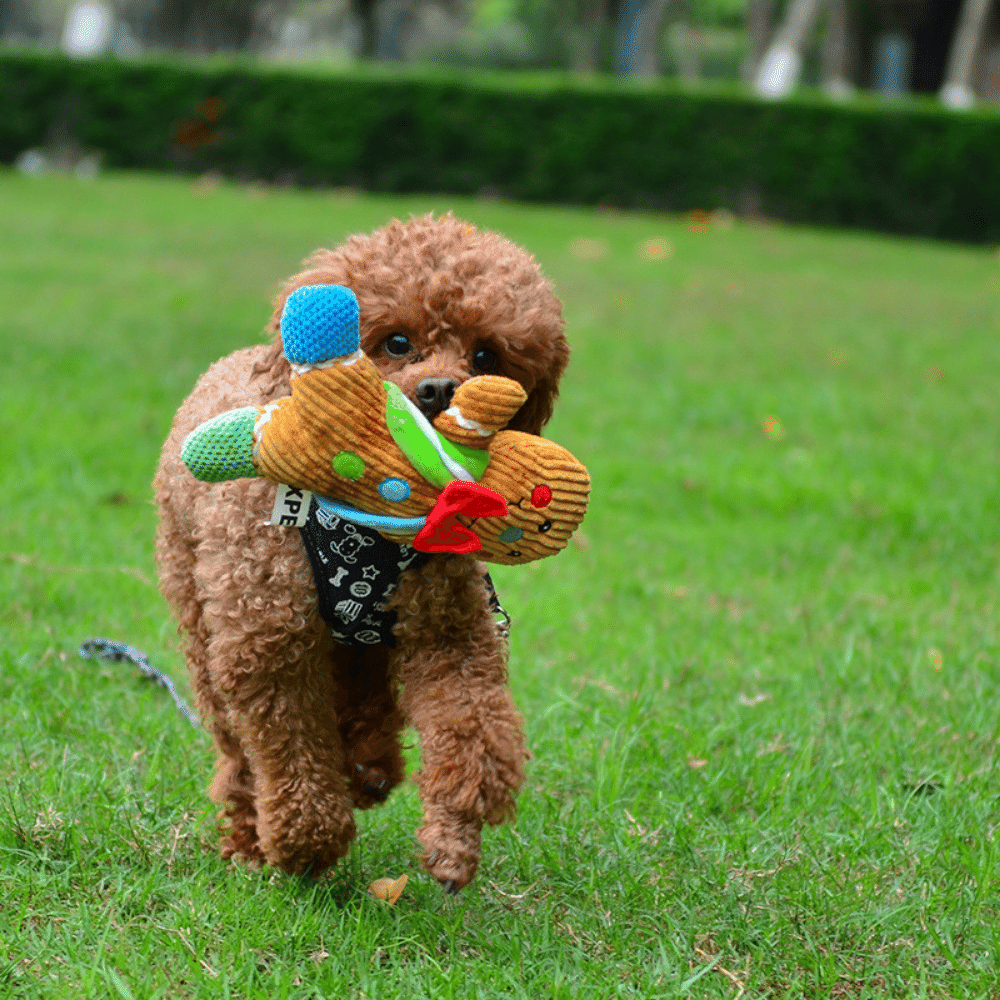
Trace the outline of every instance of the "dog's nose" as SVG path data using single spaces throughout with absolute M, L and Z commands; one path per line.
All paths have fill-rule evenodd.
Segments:
M 431 419 L 448 407 L 458 383 L 456 380 L 448 378 L 430 378 L 422 380 L 416 387 L 415 393 L 418 404 L 428 418 Z

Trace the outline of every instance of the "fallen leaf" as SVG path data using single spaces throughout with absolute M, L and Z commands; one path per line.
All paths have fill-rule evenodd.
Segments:
M 689 228 L 696 230 L 702 230 L 707 229 L 710 223 L 710 215 L 707 211 L 699 209 L 688 211 L 685 217 Z
M 586 260 L 596 260 L 604 258 L 608 252 L 608 245 L 603 239 L 585 238 L 581 237 L 572 241 L 570 245 L 570 253 L 579 259 Z
M 374 898 L 384 901 L 390 905 L 394 905 L 400 897 L 408 881 L 408 876 L 404 874 L 397 879 L 383 878 L 375 880 L 368 888 L 368 893 Z
M 784 438 L 785 434 L 784 428 L 778 419 L 772 416 L 767 416 L 762 419 L 761 424 L 762 428 L 767 436 L 772 440 L 776 441 Z
M 641 243 L 638 250 L 638 254 L 642 259 L 651 261 L 668 259 L 673 253 L 673 246 L 668 240 L 661 238 L 650 238 Z

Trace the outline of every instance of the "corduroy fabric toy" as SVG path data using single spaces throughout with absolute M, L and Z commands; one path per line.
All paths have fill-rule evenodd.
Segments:
M 280 322 L 284 352 L 292 366 L 291 395 L 262 407 L 248 407 L 223 413 L 198 426 L 183 443 L 182 461 L 197 479 L 214 482 L 255 475 L 316 494 L 323 508 L 425 552 L 475 552 L 486 561 L 509 564 L 529 562 L 561 551 L 584 517 L 589 496 L 589 473 L 567 450 L 541 437 L 503 429 L 528 397 L 517 382 L 498 376 L 476 376 L 457 387 L 449 407 L 431 422 L 392 382 L 384 381 L 372 361 L 360 349 L 357 300 L 351 290 L 335 285 L 309 285 L 299 288 L 287 298 Z

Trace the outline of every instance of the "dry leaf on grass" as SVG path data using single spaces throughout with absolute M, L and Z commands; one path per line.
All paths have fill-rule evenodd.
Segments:
M 608 255 L 608 245 L 603 239 L 581 237 L 572 241 L 569 248 L 572 255 L 582 260 L 600 260 Z
M 768 437 L 772 440 L 776 441 L 781 440 L 786 435 L 783 426 L 777 418 L 772 416 L 766 416 L 761 421 L 762 428 Z
M 638 249 L 638 254 L 642 259 L 652 261 L 669 259 L 673 253 L 673 246 L 669 241 L 663 238 L 650 238 L 641 243 Z
M 710 213 L 704 210 L 698 209 L 687 211 L 685 217 L 688 227 L 695 230 L 703 230 L 707 229 L 710 223 Z
M 391 905 L 395 904 L 400 897 L 408 881 L 408 876 L 404 874 L 397 879 L 385 878 L 376 879 L 368 888 L 368 892 L 372 897 L 383 901 Z

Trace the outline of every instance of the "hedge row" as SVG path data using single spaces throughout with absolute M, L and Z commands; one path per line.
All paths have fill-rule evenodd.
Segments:
M 488 188 L 513 199 L 587 204 L 605 201 L 647 209 L 750 208 L 778 218 L 972 241 L 1000 241 L 1000 114 L 990 111 L 959 113 L 917 103 L 836 105 L 817 98 L 765 103 L 734 92 L 694 92 L 666 84 L 642 87 L 611 80 L 453 77 L 360 71 L 325 76 L 236 65 L 213 66 L 108 60 L 78 61 L 50 55 L 0 54 L 0 161 L 11 163 L 22 150 L 68 134 L 82 146 L 99 149 L 110 167 L 194 172 L 211 169 L 247 179 L 284 177 L 300 184 L 353 185 L 373 191 L 476 193 Z

